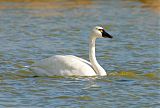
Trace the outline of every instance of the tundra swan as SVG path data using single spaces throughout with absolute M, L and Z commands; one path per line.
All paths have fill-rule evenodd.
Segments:
M 107 33 L 102 27 L 98 26 L 95 26 L 91 32 L 89 39 L 89 58 L 90 62 L 81 58 L 71 55 L 57 55 L 41 60 L 38 62 L 34 63 L 31 67 L 32 72 L 36 74 L 38 76 L 97 76 L 95 75 L 103 76 L 107 75 L 105 71 L 100 65 L 97 61 L 96 59 L 95 52 L 95 44 L 96 38 L 112 38 L 112 36 Z

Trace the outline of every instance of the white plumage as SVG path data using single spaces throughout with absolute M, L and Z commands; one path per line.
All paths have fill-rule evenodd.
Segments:
M 96 38 L 100 38 L 104 37 L 113 38 L 107 33 L 106 33 L 102 27 L 96 26 L 92 31 L 90 36 L 89 43 L 89 56 L 90 62 L 87 61 L 81 58 L 71 55 L 57 55 L 41 60 L 40 61 L 35 63 L 31 66 L 31 70 L 38 76 L 94 76 L 98 75 L 102 76 L 106 75 L 106 73 L 104 69 L 99 65 L 96 59 L 95 52 L 95 42 Z
M 80 76 L 86 76 L 90 75 L 91 76 L 95 76 L 96 74 L 91 65 L 91 63 L 85 60 L 75 56 L 69 55 L 56 55 L 51 57 L 50 57 L 40 61 L 33 65 L 32 70 L 33 68 L 33 71 L 37 74 L 35 75 L 46 76 L 44 75 L 51 76 L 55 75 L 66 76 L 71 76 L 75 75 Z

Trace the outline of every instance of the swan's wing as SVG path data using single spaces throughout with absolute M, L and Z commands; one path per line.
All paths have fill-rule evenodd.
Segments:
M 87 64 L 91 67 L 93 68 L 90 62 L 84 59 L 71 55 L 66 55 L 66 56 L 74 58 L 79 60 L 85 63 L 86 64 Z
M 47 76 L 60 75 L 60 76 L 63 75 L 71 75 L 88 76 L 92 76 L 96 75 L 95 72 L 91 66 L 91 63 L 85 60 L 75 56 L 69 55 L 64 56 L 62 55 L 55 55 L 57 56 L 53 56 L 46 59 L 44 59 L 32 65 L 31 70 L 38 75 L 42 76 L 47 75 Z

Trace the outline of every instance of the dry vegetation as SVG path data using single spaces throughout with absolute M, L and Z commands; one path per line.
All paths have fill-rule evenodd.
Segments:
M 57 8 L 76 7 L 82 5 L 89 5 L 93 3 L 92 0 L 0 0 L 0 2 L 28 2 L 25 4 L 16 4 L 12 6 L 10 4 L 9 6 L 7 5 L 0 4 L 0 9 L 13 8 L 27 8 L 38 9 L 42 9 L 46 8 L 44 9 Z M 128 1 L 138 1 L 142 3 L 142 8 L 150 8 L 159 13 L 160 11 L 160 0 L 127 0 Z M 127 1 L 125 0 L 123 0 L 125 1 Z

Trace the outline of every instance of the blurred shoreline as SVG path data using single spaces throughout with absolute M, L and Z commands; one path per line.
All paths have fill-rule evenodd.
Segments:
M 3 9 L 18 8 L 40 9 L 45 9 L 62 8 L 71 7 L 84 6 L 93 4 L 95 2 L 99 3 L 100 1 L 96 0 L 98 1 L 86 0 L 0 0 L 0 9 Z M 142 3 L 141 9 L 142 8 L 149 8 L 158 13 L 160 13 L 160 0 L 124 0 L 125 3 L 126 1 L 133 2 L 138 2 Z M 17 3 L 13 5 L 8 5 L 4 4 L 5 3 L 7 2 L 13 2 Z M 26 2 L 25 4 L 20 4 L 23 3 Z M 2 3 L 3 1 L 3 4 Z
M 86 6 L 91 4 L 93 3 L 89 0 L 71 0 L 73 1 L 66 0 L 68 1 L 64 0 L 0 0 L 0 5 L 0 9 L 6 9 L 17 8 L 21 8 L 36 9 L 48 9 L 63 8 L 61 9 L 66 8 L 72 8 L 80 6 Z M 16 4 L 5 4 L 8 2 L 13 2 Z M 3 3 L 2 5 L 1 3 L 2 1 Z

